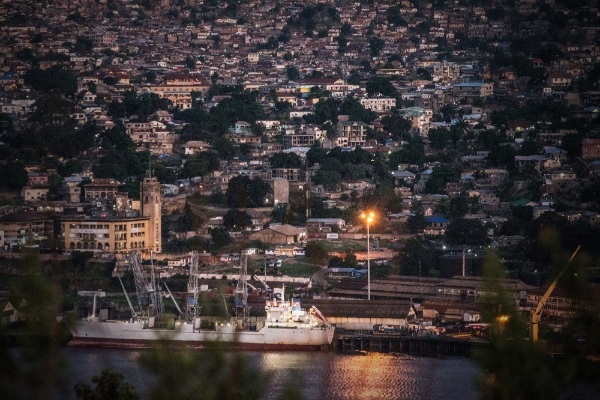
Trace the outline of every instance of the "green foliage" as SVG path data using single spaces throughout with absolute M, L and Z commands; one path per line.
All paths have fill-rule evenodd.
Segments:
M 398 165 L 404 163 L 422 165 L 426 160 L 424 152 L 424 145 L 422 139 L 417 136 L 408 136 L 408 143 L 403 146 L 399 151 L 392 153 L 389 157 L 389 165 L 390 169 L 397 169 Z
M 348 41 L 346 37 L 347 36 L 341 35 L 339 37 L 338 35 L 335 39 L 338 43 L 338 52 L 339 54 L 343 54 L 346 52 L 347 48 Z
M 402 211 L 402 196 L 395 193 L 393 185 L 387 182 L 381 184 L 380 183 L 372 193 L 364 194 L 362 200 L 364 208 L 378 210 L 382 214 L 397 213 Z
M 514 166 L 514 161 L 516 153 L 514 149 L 511 145 L 507 144 L 501 144 L 493 147 L 487 157 L 488 162 L 490 166 L 497 166 L 510 167 Z
M 213 242 L 217 249 L 219 249 L 233 242 L 231 237 L 225 228 L 218 227 L 211 229 L 211 238 Z
M 223 225 L 230 231 L 241 231 L 248 227 L 252 227 L 252 218 L 246 211 L 242 211 L 235 208 L 228 210 L 226 214 L 223 217 Z
M 273 208 L 272 215 L 272 221 L 285 224 L 290 224 L 294 223 L 293 218 L 294 217 L 292 212 L 288 210 L 287 204 L 279 204 Z
M 156 377 L 156 382 L 149 394 L 148 398 L 157 400 L 168 398 L 174 400 L 197 398 L 208 400 L 226 399 L 253 400 L 259 399 L 265 392 L 269 377 L 256 368 L 250 367 L 246 356 L 241 353 L 225 353 L 218 344 L 211 344 L 201 352 L 171 349 L 158 347 L 142 354 L 139 362 Z
M 77 400 L 135 400 L 140 399 L 134 387 L 130 383 L 125 381 L 124 375 L 114 372 L 109 369 L 103 369 L 99 375 L 94 375 L 92 382 L 96 386 L 92 389 L 88 383 L 82 381 L 77 383 L 74 388 L 76 394 Z
M 227 203 L 229 207 L 234 208 L 260 207 L 264 205 L 266 196 L 271 190 L 270 185 L 258 177 L 251 179 L 247 176 L 238 176 L 233 178 L 229 181 L 226 195 L 227 197 Z
M 319 241 L 309 241 L 306 245 L 306 258 L 312 262 L 316 264 L 323 264 L 327 262 L 328 256 L 328 252 L 325 246 Z
M 431 193 L 443 193 L 447 183 L 456 182 L 460 179 L 460 172 L 458 168 L 454 166 L 446 164 L 438 164 L 433 170 L 426 184 L 425 188 L 426 192 Z
M 69 334 L 68 330 L 75 321 L 69 314 L 61 323 L 55 318 L 63 312 L 63 299 L 57 272 L 49 263 L 45 269 L 38 255 L 24 250 L 21 257 L 19 268 L 21 274 L 19 278 L 10 288 L 11 299 L 15 299 L 13 304 L 18 307 L 22 307 L 21 300 L 26 302 L 25 308 L 26 320 L 19 323 L 19 348 L 9 348 L 6 340 L 0 341 L 0 392 L 4 398 L 17 399 L 27 398 L 36 399 L 59 397 L 59 389 L 64 387 L 67 381 L 67 365 L 60 347 L 65 344 Z M 5 331 L 6 327 L 2 324 L 0 328 L 0 337 Z
M 162 184 L 173 184 L 177 180 L 177 176 L 173 169 L 167 168 L 163 165 L 158 163 L 153 163 L 152 166 L 153 174 L 158 180 Z
M 15 190 L 19 190 L 28 183 L 28 179 L 27 172 L 23 163 L 18 161 L 14 161 L 3 164 L 0 164 L 0 187 L 6 189 Z
M 181 225 L 182 229 L 185 231 L 195 231 L 202 226 L 203 222 L 199 215 L 194 212 L 189 202 L 186 201 L 183 212 L 183 215 L 179 217 L 178 221 Z
M 451 137 L 450 131 L 445 128 L 433 128 L 428 131 L 428 137 L 430 141 L 432 147 L 437 150 L 443 150 L 446 146 Z
M 367 109 L 357 100 L 349 97 L 344 100 L 340 108 L 339 114 L 348 115 L 350 121 L 361 121 L 370 124 L 377 118 L 377 114 L 373 111 Z
M 406 21 L 402 16 L 400 12 L 400 7 L 398 6 L 389 7 L 386 13 L 388 22 L 397 26 L 406 26 L 408 25 Z
M 367 93 L 371 96 L 379 93 L 384 96 L 395 97 L 396 95 L 396 90 L 392 84 L 389 79 L 380 77 L 372 77 L 366 84 Z
M 357 268 L 358 265 L 356 255 L 349 253 L 344 258 L 337 256 L 331 257 L 328 262 L 328 268 Z
M 301 168 L 302 162 L 300 158 L 297 154 L 293 153 L 287 153 L 279 152 L 269 157 L 269 161 L 272 168 Z
M 382 118 L 382 122 L 384 126 L 385 131 L 391 134 L 390 138 L 397 140 L 400 139 L 406 139 L 410 137 L 408 134 L 410 131 L 412 126 L 410 121 L 403 117 L 395 113 L 390 116 L 386 116 Z
M 319 169 L 313 178 L 313 182 L 318 185 L 320 184 L 324 186 L 328 190 L 335 190 L 340 183 L 341 185 L 342 177 L 339 172 L 325 169 Z
M 187 160 L 184 166 L 183 172 L 183 176 L 189 178 L 200 176 L 206 176 L 211 172 L 219 170 L 220 166 L 220 159 L 218 155 L 213 152 L 205 151 L 196 154 Z
M 314 117 L 310 117 L 310 114 L 304 117 L 305 121 L 308 123 L 312 123 L 323 124 L 328 121 L 334 124 L 337 123 L 337 115 L 339 114 L 340 100 L 332 98 L 327 98 L 326 100 L 322 100 L 318 102 L 315 106 Z
M 370 51 L 370 55 L 373 57 L 379 56 L 380 52 L 384 47 L 385 45 L 385 41 L 381 39 L 376 37 L 372 37 L 369 41 Z
M 310 167 L 316 163 L 319 163 L 324 159 L 327 157 L 327 150 L 321 147 L 319 143 L 317 142 L 316 142 L 307 153 L 307 161 Z
M 416 233 L 420 232 L 424 229 L 427 224 L 422 203 L 422 202 L 418 201 L 414 201 L 411 206 L 411 214 L 407 220 L 407 225 L 411 232 Z
M 490 294 L 484 300 L 484 321 L 490 324 L 488 331 L 490 345 L 477 351 L 474 359 L 482 366 L 483 374 L 478 382 L 478 387 L 483 398 L 498 399 L 558 399 L 568 385 L 574 381 L 577 367 L 573 359 L 562 357 L 553 357 L 544 351 L 540 343 L 529 341 L 526 321 L 516 307 L 513 295 L 503 287 L 501 280 L 505 277 L 502 265 L 497 257 L 491 253 L 486 255 L 484 263 L 485 291 Z
M 49 92 L 55 92 L 66 96 L 70 96 L 74 95 L 77 88 L 77 81 L 74 75 L 69 71 L 61 69 L 60 67 L 55 66 L 46 70 L 36 69 L 32 69 L 27 71 L 24 76 L 24 80 L 25 84 L 29 85 L 35 90 L 48 93 Z
M 286 69 L 286 72 L 288 79 L 292 80 L 296 80 L 300 78 L 300 76 L 299 72 L 297 68 L 293 66 L 291 66 Z
M 439 270 L 439 258 L 441 255 L 441 251 L 437 249 L 435 245 L 429 241 L 425 241 L 419 238 L 411 238 L 405 241 L 405 246 L 401 253 L 400 266 L 402 275 L 417 276 L 430 276 Z
M 144 120 L 159 110 L 169 110 L 172 106 L 171 101 L 165 98 L 160 98 L 156 93 L 145 93 L 140 96 L 139 97 L 135 91 L 128 90 L 123 93 L 123 101 L 121 102 L 114 100 L 108 105 L 108 114 L 115 119 L 136 115 Z
M 485 228 L 479 220 L 459 218 L 450 222 L 446 230 L 445 237 L 447 243 L 451 245 L 458 245 L 477 246 L 486 245 L 489 241 Z

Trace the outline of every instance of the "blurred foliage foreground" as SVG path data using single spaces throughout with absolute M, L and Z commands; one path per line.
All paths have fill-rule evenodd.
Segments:
M 539 342 L 530 341 L 529 317 L 518 311 L 513 294 L 504 289 L 500 283 L 506 275 L 499 258 L 492 253 L 486 256 L 484 263 L 485 286 L 489 295 L 485 298 L 483 319 L 490 324 L 489 334 L 490 346 L 479 350 L 473 355 L 483 370 L 476 382 L 482 399 L 506 400 L 559 399 L 600 399 L 600 322 L 597 311 L 584 314 L 571 319 L 558 335 L 546 331 Z M 591 261 L 589 255 L 584 251 L 579 253 L 559 283 L 575 299 L 585 292 L 585 270 Z M 566 264 L 571 252 L 562 246 L 554 232 L 545 232 L 540 237 L 540 245 L 549 253 L 550 267 L 555 277 Z M 556 355 L 546 350 L 553 346 L 561 350 Z
M 124 376 L 107 369 L 101 371 L 89 382 L 80 382 L 69 388 L 70 367 L 61 350 L 70 338 L 69 328 L 76 322 L 75 313 L 70 313 L 60 319 L 56 317 L 63 315 L 63 298 L 60 283 L 61 276 L 43 268 L 38 256 L 32 253 L 23 258 L 23 275 L 11 286 L 10 295 L 12 299 L 26 299 L 26 320 L 9 327 L 0 324 L 0 398 L 11 399 L 52 399 L 73 397 L 73 390 L 77 399 L 90 400 L 139 399 L 140 395 L 132 385 L 125 380 Z M 155 347 L 141 353 L 139 361 L 143 368 L 155 377 L 155 384 L 143 393 L 144 398 L 157 399 L 258 399 L 266 390 L 271 376 L 259 368 L 250 366 L 245 355 L 237 352 L 224 352 L 217 342 L 203 351 L 193 351 L 169 348 L 164 342 L 158 341 Z M 282 398 L 293 400 L 303 397 L 296 383 L 287 387 L 282 394 Z
M 489 335 L 490 346 L 477 352 L 474 356 L 483 369 L 477 383 L 482 399 L 599 399 L 600 362 L 588 356 L 600 354 L 600 325 L 597 315 L 582 315 L 571 321 L 561 335 L 552 339 L 563 343 L 561 355 L 551 355 L 545 350 L 541 341 L 536 343 L 529 340 L 527 317 L 518 311 L 513 295 L 504 290 L 500 282 L 506 275 L 496 256 L 490 252 L 485 261 L 486 290 L 491 294 L 485 299 L 484 320 L 490 323 Z M 59 320 L 56 315 L 62 315 L 63 301 L 59 275 L 43 269 L 37 255 L 29 254 L 24 259 L 23 275 L 11 288 L 11 297 L 27 300 L 27 319 L 18 328 L 18 347 L 9 347 L 12 327 L 0 326 L 0 397 L 10 399 L 54 399 L 72 396 L 74 391 L 76 398 L 88 400 L 113 399 L 139 399 L 140 395 L 133 386 L 126 381 L 123 375 L 107 370 L 100 371 L 90 382 L 80 382 L 69 388 L 69 366 L 63 356 L 61 349 L 69 335 L 69 329 L 75 321 L 75 316 L 70 314 Z M 144 398 L 161 399 L 259 399 L 266 390 L 271 376 L 259 368 L 251 366 L 243 354 L 236 352 L 224 352 L 217 343 L 201 352 L 170 348 L 159 341 L 155 348 L 142 352 L 139 362 L 154 378 L 154 384 L 143 393 Z M 582 282 L 579 278 L 587 259 L 584 251 L 575 259 L 572 272 L 565 282 L 577 288 Z M 303 398 L 299 378 L 294 377 L 279 398 L 289 400 Z M 563 265 L 570 254 L 550 240 L 551 258 L 556 265 Z M 573 342 L 574 337 L 585 338 L 585 350 Z

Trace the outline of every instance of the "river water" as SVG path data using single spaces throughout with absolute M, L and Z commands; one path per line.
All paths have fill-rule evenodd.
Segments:
M 300 381 L 305 399 L 398 399 L 425 400 L 429 399 L 460 400 L 474 400 L 478 398 L 474 382 L 475 377 L 480 373 L 480 369 L 472 360 L 458 357 L 442 358 L 432 358 L 372 353 L 364 355 L 352 355 L 335 353 L 309 352 L 244 352 L 248 357 L 250 364 L 270 373 L 269 390 L 263 395 L 265 400 L 276 399 L 282 392 L 292 377 Z M 64 348 L 63 354 L 71 365 L 71 378 L 70 387 L 80 380 L 90 381 L 93 376 L 106 367 L 123 374 L 126 378 L 144 398 L 143 394 L 154 382 L 153 377 L 136 363 L 143 350 L 81 348 Z M 74 391 L 66 394 L 74 397 Z

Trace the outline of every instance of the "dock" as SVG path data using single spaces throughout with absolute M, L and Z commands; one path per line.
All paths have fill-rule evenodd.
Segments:
M 482 348 L 488 345 L 486 341 L 482 340 L 460 340 L 443 337 L 420 337 L 401 335 L 371 334 L 354 334 L 350 333 L 336 332 L 332 344 L 334 351 L 344 353 L 350 353 L 364 351 L 368 352 L 395 353 L 432 357 L 471 357 L 472 353 L 475 348 Z

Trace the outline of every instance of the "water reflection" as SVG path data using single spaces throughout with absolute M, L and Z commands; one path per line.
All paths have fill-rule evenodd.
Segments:
M 290 383 L 295 384 L 301 388 L 306 399 L 412 399 L 474 400 L 478 398 L 473 379 L 479 371 L 478 366 L 470 360 L 462 358 L 437 359 L 372 353 L 364 355 L 348 355 L 333 353 L 301 352 L 247 352 L 251 365 L 259 367 L 271 374 L 269 389 L 262 397 L 266 400 L 276 399 Z M 63 350 L 71 363 L 73 374 L 73 384 L 80 380 L 89 380 L 103 368 L 111 367 L 114 371 L 124 374 L 126 378 L 142 395 L 155 381 L 136 363 L 142 350 L 125 350 L 68 348 Z

